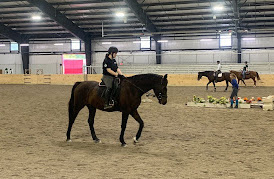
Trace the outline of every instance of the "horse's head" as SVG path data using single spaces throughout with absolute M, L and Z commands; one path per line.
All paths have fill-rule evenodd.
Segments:
M 153 90 L 154 90 L 154 92 L 160 104 L 161 104 L 165 105 L 167 102 L 167 86 L 168 82 L 167 77 L 167 73 L 166 76 L 165 74 L 163 78 L 162 76 L 161 82 L 160 84 L 156 84 Z
M 199 81 L 202 77 L 203 76 L 202 72 L 198 72 L 198 76 L 197 80 Z

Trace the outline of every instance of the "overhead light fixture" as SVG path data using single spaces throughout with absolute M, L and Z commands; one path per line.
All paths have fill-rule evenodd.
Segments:
M 0 48 L 1 47 L 7 46 L 4 44 L 0 44 Z
M 212 39 L 202 39 L 199 41 L 212 41 Z
M 64 44 L 62 43 L 56 43 L 53 45 L 58 46 L 62 46 Z
M 124 17 L 126 15 L 122 12 L 117 12 L 116 15 L 118 17 Z
M 113 44 L 110 42 L 102 42 L 102 44 Z
M 20 46 L 29 46 L 29 44 L 20 44 Z
M 165 43 L 169 41 L 167 40 L 158 40 L 157 42 L 161 43 Z
M 213 9 L 215 11 L 222 11 L 224 7 L 222 6 L 214 6 Z
M 41 20 L 43 18 L 39 15 L 33 15 L 32 18 L 34 20 Z
M 254 38 L 244 38 L 241 40 L 248 41 L 254 41 L 256 39 Z
M 141 41 L 133 41 L 133 43 L 141 43 Z

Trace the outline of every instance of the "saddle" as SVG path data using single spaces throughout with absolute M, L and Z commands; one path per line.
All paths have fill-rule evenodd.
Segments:
M 114 78 L 112 88 L 111 94 L 112 98 L 111 100 L 115 101 L 114 102 L 114 106 L 118 104 L 120 93 L 120 82 L 121 82 L 120 78 Z M 106 88 L 105 82 L 104 84 L 103 79 L 99 84 L 98 86 L 101 88 L 105 88 L 102 93 L 101 96 L 102 98 L 105 94 Z
M 222 77 L 222 73 L 220 73 L 219 72 L 218 77 Z

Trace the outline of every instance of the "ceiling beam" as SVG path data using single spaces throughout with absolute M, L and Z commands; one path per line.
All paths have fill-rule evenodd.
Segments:
M 84 41 L 87 41 L 88 39 L 88 33 L 85 33 L 84 30 L 83 30 L 76 25 L 63 14 L 61 13 L 57 10 L 50 4 L 47 1 L 43 0 L 27 0 L 27 1 L 40 9 L 43 13 L 48 15 L 51 19 L 55 21 L 71 33 L 78 38 Z
M 144 11 L 139 3 L 135 0 L 124 0 L 128 6 L 132 11 L 141 23 L 145 25 L 146 29 L 150 32 L 156 32 L 158 31 L 156 27 L 152 22 Z
M 239 5 L 238 0 L 232 0 L 232 7 L 234 16 L 235 28 L 235 32 L 236 32 L 238 31 L 240 27 L 240 22 L 239 24 L 240 20 Z
M 24 40 L 25 38 L 26 37 L 13 30 L 9 27 L 6 26 L 2 23 L 0 23 L 0 34 L 1 34 L 6 37 L 13 40 L 14 41 L 16 41 L 18 43 L 22 43 Z

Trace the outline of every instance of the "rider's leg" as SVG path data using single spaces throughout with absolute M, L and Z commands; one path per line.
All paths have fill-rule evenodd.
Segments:
M 107 88 L 104 95 L 104 109 L 107 109 L 112 107 L 112 105 L 109 105 L 109 101 L 111 96 L 113 81 L 113 77 L 105 75 L 104 74 L 102 79 L 106 85 Z

